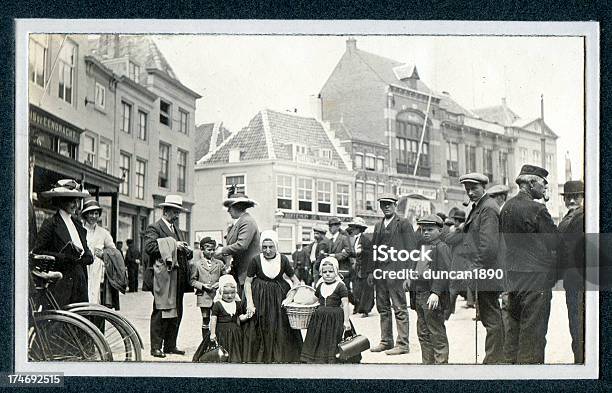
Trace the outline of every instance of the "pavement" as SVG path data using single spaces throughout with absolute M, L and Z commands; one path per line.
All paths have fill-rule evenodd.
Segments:
M 132 322 L 141 336 L 144 344 L 143 361 L 168 362 L 191 362 L 192 357 L 201 341 L 201 313 L 196 304 L 195 293 L 186 293 L 184 299 L 184 313 L 178 336 L 178 348 L 186 351 L 186 355 L 168 355 L 164 358 L 155 358 L 150 355 L 150 347 L 149 324 L 153 301 L 152 293 L 139 291 L 135 293 L 127 293 L 120 296 L 121 313 Z M 473 319 L 476 311 L 472 308 L 465 308 L 465 302 L 460 296 L 457 301 L 456 311 L 446 323 L 447 334 L 449 341 L 449 363 L 462 364 L 471 364 L 482 363 L 484 356 L 485 329 L 480 322 L 476 325 Z M 564 364 L 573 363 L 573 354 L 571 350 L 565 294 L 563 291 L 553 291 L 545 359 L 546 364 Z M 416 312 L 409 309 L 410 335 L 410 354 L 390 356 L 383 353 L 373 353 L 369 351 L 362 353 L 362 363 L 421 364 L 420 346 L 416 332 Z M 375 310 L 366 318 L 352 314 L 351 319 L 357 332 L 369 338 L 372 347 L 378 344 L 380 337 L 379 317 Z M 477 337 L 478 356 L 476 359 L 476 335 Z M 305 329 L 301 332 L 305 336 Z

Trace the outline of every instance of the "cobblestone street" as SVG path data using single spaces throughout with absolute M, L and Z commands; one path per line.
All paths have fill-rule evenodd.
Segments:
M 190 362 L 201 340 L 201 316 L 194 293 L 187 293 L 184 298 L 184 313 L 178 337 L 178 347 L 186 351 L 186 355 L 167 355 L 165 359 L 154 358 L 150 354 L 149 324 L 153 299 L 151 293 L 142 291 L 135 293 L 127 293 L 121 296 L 121 312 L 133 323 L 143 339 L 144 344 L 143 361 Z M 449 363 L 475 364 L 475 324 L 472 319 L 475 314 L 474 309 L 465 308 L 465 301 L 459 296 L 457 303 L 456 313 L 447 321 L 446 326 L 450 349 Z M 573 356 L 570 345 L 570 339 L 564 291 L 554 291 L 553 294 L 546 349 L 546 363 L 573 363 Z M 410 309 L 410 354 L 395 356 L 389 356 L 383 353 L 364 352 L 362 363 L 397 363 L 420 364 L 421 360 L 420 348 L 416 332 L 416 313 Z M 353 315 L 351 319 L 357 332 L 368 337 L 372 346 L 377 345 L 380 337 L 378 313 L 374 310 L 369 317 L 363 318 L 359 315 Z M 482 363 L 484 352 L 485 330 L 481 323 L 478 323 L 478 363 Z

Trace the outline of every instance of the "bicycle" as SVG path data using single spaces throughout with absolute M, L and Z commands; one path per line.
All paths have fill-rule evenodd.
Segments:
M 83 302 L 70 304 L 64 307 L 64 310 L 77 314 L 84 317 L 95 325 L 102 333 L 108 345 L 115 360 L 132 361 L 140 361 L 142 358 L 141 352 L 144 346 L 141 338 L 134 326 L 124 317 L 120 314 L 100 304 L 87 303 Z M 53 309 L 58 310 L 60 308 L 50 292 L 46 290 L 40 294 L 40 297 L 44 296 Z M 39 268 L 48 269 L 53 260 L 43 256 L 37 256 L 33 257 L 38 261 Z

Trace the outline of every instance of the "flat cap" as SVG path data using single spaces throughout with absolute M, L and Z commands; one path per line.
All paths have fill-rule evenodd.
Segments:
M 368 228 L 368 225 L 366 224 L 364 219 L 360 217 L 356 217 L 353 219 L 354 220 L 348 223 L 349 228 L 351 226 L 364 228 Z
M 534 175 L 540 177 L 545 180 L 547 180 L 546 178 L 549 172 L 545 169 L 534 165 L 527 165 L 527 164 L 522 166 L 519 176 L 524 175 Z
M 560 195 L 584 194 L 584 184 L 583 182 L 578 180 L 579 181 L 569 181 L 564 184 L 564 188 L 562 193 Z
M 425 225 L 429 224 L 432 225 L 436 225 L 440 227 L 444 227 L 444 222 L 438 215 L 432 214 L 431 214 L 417 220 L 417 225 Z
M 510 190 L 508 186 L 504 185 L 495 185 L 490 187 L 487 191 L 488 194 L 492 196 L 503 194 L 508 194 Z
M 315 232 L 322 233 L 324 234 L 327 233 L 327 228 L 323 226 L 319 225 L 318 225 L 313 228 L 314 233 Z
M 488 184 L 489 180 L 487 176 L 481 173 L 473 172 L 472 173 L 468 173 L 463 175 L 459 178 L 459 182 L 463 184 L 464 183 L 479 183 L 484 185 Z
M 391 193 L 384 193 L 378 198 L 378 202 L 384 202 L 382 201 L 389 202 L 397 202 L 398 200 L 397 196 Z
M 332 217 L 328 220 L 328 224 L 329 226 L 334 225 L 339 225 L 341 224 L 341 220 L 337 217 Z

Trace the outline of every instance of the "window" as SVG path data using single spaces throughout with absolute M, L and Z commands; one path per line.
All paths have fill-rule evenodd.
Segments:
M 302 211 L 312 211 L 312 202 L 313 196 L 312 198 L 313 190 L 312 192 L 313 184 L 312 179 L 304 178 L 298 178 L 298 209 Z
M 532 153 L 532 164 L 535 165 L 541 165 L 541 152 L 538 150 L 533 150 Z
M 120 168 L 121 172 L 121 177 L 123 180 L 120 186 L 120 193 L 124 195 L 129 196 L 130 184 L 130 156 L 124 153 L 121 153 L 121 164 Z
M 224 199 L 227 195 L 227 191 L 230 186 L 235 185 L 236 187 L 236 193 L 241 193 L 246 194 L 246 190 L 245 177 L 244 175 L 232 175 L 230 176 L 225 176 L 225 184 Z
M 459 175 L 458 160 L 458 144 L 451 142 L 447 142 L 447 171 L 448 175 L 452 177 L 456 177 Z
M 488 149 L 486 148 L 484 149 L 483 160 L 483 171 L 485 175 L 489 178 L 489 182 L 492 183 L 493 181 L 493 153 L 492 149 Z
M 359 182 L 358 181 L 355 185 L 355 194 L 356 208 L 360 210 L 364 210 L 364 199 L 363 194 L 364 190 L 363 183 Z
M 148 140 L 147 139 L 147 117 L 148 117 L 147 113 L 143 112 L 144 111 L 140 111 L 138 112 L 139 116 L 139 129 L 138 138 L 144 141 Z
M 129 78 L 136 82 L 137 83 L 139 83 L 139 81 L 140 67 L 136 64 L 132 62 L 129 62 Z
M 188 120 L 189 114 L 183 110 L 179 110 L 180 116 L 180 123 L 179 132 L 186 134 L 188 134 Z
M 289 225 L 282 225 L 282 224 L 278 226 L 278 242 L 279 252 L 284 253 L 292 253 L 294 250 L 293 226 Z
M 527 162 L 527 158 L 528 152 L 526 148 L 520 148 L 520 156 L 521 164 L 526 164 Z
M 499 157 L 499 169 L 501 180 L 501 184 L 506 185 L 508 184 L 508 172 L 507 168 L 508 158 L 508 153 L 504 152 L 500 152 Z
M 375 170 L 375 157 L 370 155 L 366 155 L 365 160 L 365 169 L 368 170 Z
M 474 146 L 470 146 L 466 145 L 465 149 L 466 153 L 466 172 L 468 173 L 477 171 L 476 170 L 476 149 Z
M 177 160 L 178 175 L 177 178 L 177 190 L 180 192 L 185 192 L 186 188 L 186 178 L 187 156 L 187 152 L 178 149 Z
M 104 109 L 105 107 L 105 87 L 101 84 L 97 82 L 95 84 L 95 106 L 100 109 Z
M 111 157 L 111 143 L 107 141 L 100 140 L 99 147 L 99 169 L 106 173 L 110 173 L 111 169 L 110 167 Z
M 429 167 L 429 145 L 427 142 L 423 142 L 422 146 L 421 147 L 421 153 L 419 161 L 419 165 L 423 167 Z
M 374 211 L 376 210 L 375 205 L 375 185 L 373 184 L 366 184 L 365 187 L 365 192 L 366 210 Z
M 332 158 L 332 153 L 331 149 L 328 149 L 324 148 L 322 149 L 321 150 L 321 156 L 324 158 L 331 160 Z
M 362 169 L 363 167 L 363 155 L 361 154 L 355 154 L 355 169 Z
M 546 157 L 546 169 L 550 171 L 552 171 L 553 168 L 554 156 L 553 154 L 547 154 Z
M 45 67 L 46 63 L 47 49 L 40 43 L 34 40 L 30 39 L 29 42 L 29 80 L 42 87 L 44 87 L 45 79 Z
M 323 213 L 331 213 L 331 182 L 319 180 L 317 183 L 317 208 L 318 212 Z
M 384 173 L 384 158 L 377 158 L 376 161 L 377 167 L 377 171 L 382 173 L 383 171 Z
M 59 75 L 58 92 L 58 97 L 68 103 L 73 103 L 73 89 L 74 71 L 76 52 L 76 46 L 72 43 L 68 41 L 65 41 L 58 58 L 58 71 Z
M 136 176 L 136 199 L 145 199 L 145 190 L 146 168 L 146 161 L 139 159 L 137 159 Z
M 158 186 L 164 188 L 168 188 L 169 168 L 169 162 L 170 146 L 162 143 L 160 143 L 159 148 L 159 153 L 160 169 L 158 179 Z
M 349 215 L 349 184 L 336 184 L 336 202 L 337 214 L 345 215 Z
M 83 150 L 85 154 L 84 163 L 90 166 L 95 167 L 96 157 L 96 141 L 94 137 L 89 135 L 84 135 L 83 146 Z
M 383 195 L 385 191 L 385 187 L 384 184 L 378 184 L 377 189 L 377 193 L 378 197 L 382 196 L 382 193 Z
M 169 128 L 171 125 L 170 118 L 170 104 L 167 102 L 160 99 L 160 123 L 167 125 Z
M 306 242 L 310 243 L 312 240 L 312 227 L 307 226 L 303 226 L 301 231 L 302 235 L 302 243 Z
M 396 140 L 396 149 L 398 150 L 397 157 L 397 161 L 402 164 L 413 166 L 415 165 L 418 153 L 419 141 L 415 140 L 411 140 L 399 137 Z M 420 162 L 419 166 L 429 167 L 429 155 L 428 142 L 423 142 L 421 150 Z
M 292 209 L 292 192 L 293 188 L 292 181 L 292 177 L 285 175 L 277 175 L 276 182 L 277 180 L 277 208 L 284 209 Z
M 122 131 L 129 134 L 131 131 L 131 123 L 132 105 L 123 101 L 122 102 Z

